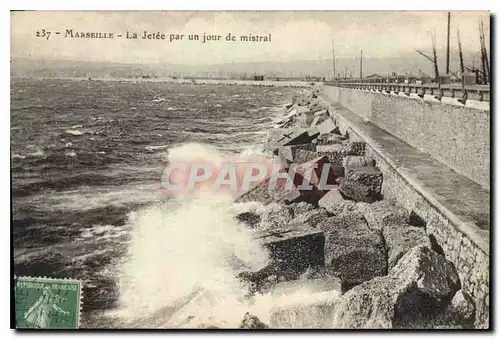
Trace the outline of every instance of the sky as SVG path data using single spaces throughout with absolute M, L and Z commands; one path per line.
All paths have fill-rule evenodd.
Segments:
M 414 53 L 415 48 L 431 53 L 431 36 L 435 31 L 437 48 L 446 49 L 447 12 L 437 11 L 256 11 L 249 12 L 221 11 L 169 11 L 159 12 L 137 11 L 63 12 L 49 11 L 11 12 L 11 57 L 84 61 L 100 61 L 134 63 L 169 63 L 186 65 L 268 61 L 315 60 L 331 59 L 333 37 L 336 58 L 358 57 L 362 49 L 364 57 L 385 58 Z M 463 48 L 470 51 L 479 51 L 479 20 L 483 20 L 489 47 L 489 13 L 484 11 L 453 11 L 451 15 L 451 48 L 456 49 L 458 27 Z M 115 39 L 83 39 L 64 37 L 65 29 L 71 29 L 75 32 L 114 32 Z M 271 42 L 240 42 L 240 35 L 251 35 L 271 36 Z M 198 34 L 202 40 L 204 34 L 221 36 L 221 41 L 188 41 L 188 34 Z M 143 31 L 165 33 L 168 40 L 142 40 Z M 52 33 L 48 40 L 35 35 L 43 29 Z M 168 41 L 170 34 L 184 34 L 183 40 Z M 128 32 L 140 35 L 138 40 L 124 38 Z M 227 42 L 225 38 L 228 33 L 236 36 L 237 42 Z M 116 38 L 116 34 L 122 34 L 123 38 Z M 61 35 L 55 35 L 54 31 L 60 31 Z

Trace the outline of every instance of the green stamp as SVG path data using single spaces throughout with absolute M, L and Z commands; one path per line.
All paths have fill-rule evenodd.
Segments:
M 81 282 L 77 280 L 67 279 L 58 279 L 35 277 L 15 277 L 15 306 L 16 328 L 23 329 L 34 329 L 38 328 L 53 329 L 74 329 L 79 327 L 80 315 L 80 310 L 82 299 Z

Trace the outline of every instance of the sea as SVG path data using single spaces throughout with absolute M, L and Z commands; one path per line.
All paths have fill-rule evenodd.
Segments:
M 267 301 L 247 303 L 244 292 L 235 279 L 236 269 L 261 266 L 268 258 L 237 223 L 232 197 L 198 194 L 182 197 L 167 196 L 161 189 L 161 176 L 172 157 L 241 158 L 262 153 L 262 146 L 275 119 L 283 114 L 283 105 L 290 102 L 297 89 L 276 87 L 176 84 L 158 81 L 123 81 L 113 80 L 12 78 L 11 83 L 11 175 L 13 263 L 15 275 L 80 279 L 83 287 L 80 324 L 81 328 L 173 328 L 209 326 L 236 327 L 246 312 L 251 310 L 265 318 L 271 303 Z

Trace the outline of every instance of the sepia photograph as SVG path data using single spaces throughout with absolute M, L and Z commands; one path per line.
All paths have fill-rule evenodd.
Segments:
M 212 11 L 10 11 L 10 157 L 11 329 L 83 329 L 284 330 L 492 330 L 490 294 L 491 155 L 492 12 L 486 9 L 473 11 L 321 10 Z

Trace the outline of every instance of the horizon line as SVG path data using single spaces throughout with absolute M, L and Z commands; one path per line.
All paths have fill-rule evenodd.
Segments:
M 304 62 L 331 62 L 333 58 L 303 59 L 275 60 L 236 61 L 201 64 L 184 64 L 174 63 L 166 61 L 162 62 L 154 61 L 145 62 L 131 61 L 121 61 L 99 60 L 82 60 L 62 58 L 33 57 L 33 58 L 21 56 L 10 56 L 10 63 L 17 59 L 18 60 L 48 61 L 63 62 L 95 63 L 109 63 L 116 64 L 139 65 L 158 65 L 167 64 L 179 66 L 197 66 L 220 65 L 235 64 L 272 63 Z M 404 58 L 408 56 L 402 53 L 396 56 L 378 57 L 363 56 L 363 60 L 372 59 L 382 60 L 389 59 Z M 358 55 L 354 56 L 336 57 L 335 60 L 352 59 L 359 59 Z M 463 51 L 464 53 L 481 53 L 477 51 Z M 406 52 L 406 54 L 411 54 L 411 52 Z M 419 56 L 418 55 L 415 51 L 415 56 Z

